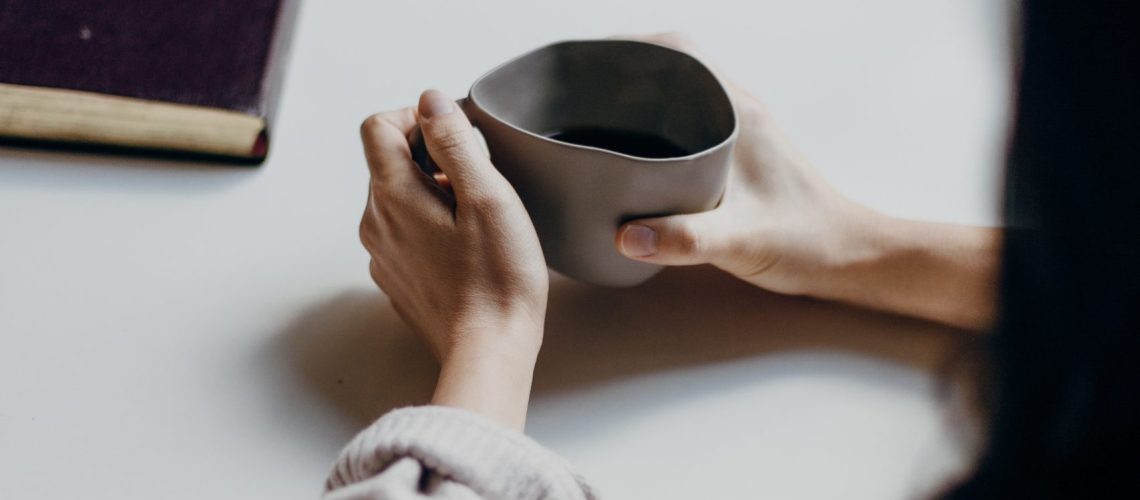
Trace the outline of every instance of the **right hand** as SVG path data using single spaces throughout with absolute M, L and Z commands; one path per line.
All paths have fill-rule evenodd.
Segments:
M 740 88 L 725 81 L 738 116 L 740 131 L 726 192 L 719 207 L 709 212 L 629 221 L 619 229 L 615 240 L 618 250 L 629 258 L 650 263 L 669 265 L 711 264 L 760 287 L 786 294 L 810 294 L 825 285 L 829 267 L 838 263 L 851 248 L 850 237 L 875 218 L 870 210 L 843 197 L 829 185 L 796 150 L 772 120 L 759 100 Z M 701 58 L 688 39 L 678 34 L 660 34 L 632 38 L 667 46 Z
M 418 107 L 377 114 L 365 121 L 360 131 L 371 175 L 367 205 L 360 226 L 360 238 L 372 257 L 370 268 L 373 279 L 387 295 L 396 311 L 421 337 L 441 361 L 441 372 L 432 403 L 468 409 L 521 429 L 526 413 L 533 367 L 542 341 L 548 289 L 548 274 L 540 244 L 525 207 L 507 180 L 500 175 L 478 144 L 469 120 L 450 98 L 435 90 L 422 93 Z M 418 125 L 426 146 L 442 173 L 433 179 L 420 170 L 412 158 L 409 138 Z

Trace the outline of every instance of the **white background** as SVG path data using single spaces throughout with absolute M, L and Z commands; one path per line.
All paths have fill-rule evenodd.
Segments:
M 0 148 L 0 498 L 275 498 L 314 498 L 339 448 L 369 419 L 391 406 L 424 401 L 436 369 L 370 282 L 355 231 L 364 200 L 366 171 L 358 146 L 357 125 L 370 112 L 408 105 L 428 86 L 459 95 L 484 69 L 552 40 L 668 30 L 686 31 L 727 75 L 763 98 L 801 148 L 842 192 L 895 216 L 995 224 L 1009 72 L 1003 5 L 991 0 L 613 1 L 511 2 L 311 0 L 303 4 L 270 159 L 255 169 Z M 705 269 L 672 271 L 636 290 L 599 290 L 556 279 L 528 432 L 569 459 L 609 498 L 909 498 L 927 490 L 954 460 L 932 371 L 946 345 L 960 334 L 922 323 L 757 292 Z

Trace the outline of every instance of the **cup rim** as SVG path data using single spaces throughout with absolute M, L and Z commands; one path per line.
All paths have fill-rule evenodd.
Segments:
M 715 153 L 733 143 L 739 134 L 740 125 L 736 107 L 727 88 L 718 75 L 701 60 L 685 52 L 656 43 L 636 40 L 612 39 L 572 39 L 553 42 L 533 49 L 509 59 L 495 66 L 481 75 L 471 84 L 466 98 L 482 111 L 498 122 L 514 130 L 534 138 L 579 150 L 597 152 L 640 162 L 657 163 L 668 163 L 698 159 Z M 728 101 L 733 121 L 732 130 L 721 142 L 685 156 L 659 157 L 646 157 L 627 154 L 602 148 L 555 140 L 520 127 L 504 119 L 481 105 L 475 97 L 475 89 L 484 79 L 505 67 L 535 53 L 563 45 L 586 44 L 606 44 L 608 43 L 646 45 L 670 51 L 697 63 L 711 75 Z

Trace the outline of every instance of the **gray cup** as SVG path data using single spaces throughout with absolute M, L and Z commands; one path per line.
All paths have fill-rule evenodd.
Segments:
M 738 128 L 736 117 L 726 90 L 707 67 L 687 54 L 658 45 L 632 41 L 598 40 L 560 42 L 540 48 L 504 63 L 476 80 L 460 106 L 485 138 L 494 165 L 516 189 L 533 222 L 550 268 L 583 282 L 609 286 L 631 286 L 651 278 L 662 267 L 627 259 L 616 250 L 615 235 L 621 223 L 641 217 L 701 212 L 715 208 L 723 194 Z M 548 138 L 552 132 L 585 128 L 628 131 L 663 138 L 685 150 L 678 157 L 645 157 Z

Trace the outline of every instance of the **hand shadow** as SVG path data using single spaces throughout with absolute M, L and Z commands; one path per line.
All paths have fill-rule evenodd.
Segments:
M 624 289 L 599 288 L 553 275 L 544 345 L 536 368 L 534 387 L 536 394 L 560 391 L 644 373 L 755 356 L 767 353 L 807 350 L 841 351 L 870 356 L 924 370 L 936 370 L 966 334 L 934 324 L 807 299 L 767 293 L 710 267 L 670 268 L 643 285 Z M 379 292 L 345 292 L 303 314 L 281 338 L 292 365 L 304 383 L 362 427 L 391 408 L 428 402 L 439 366 Z

